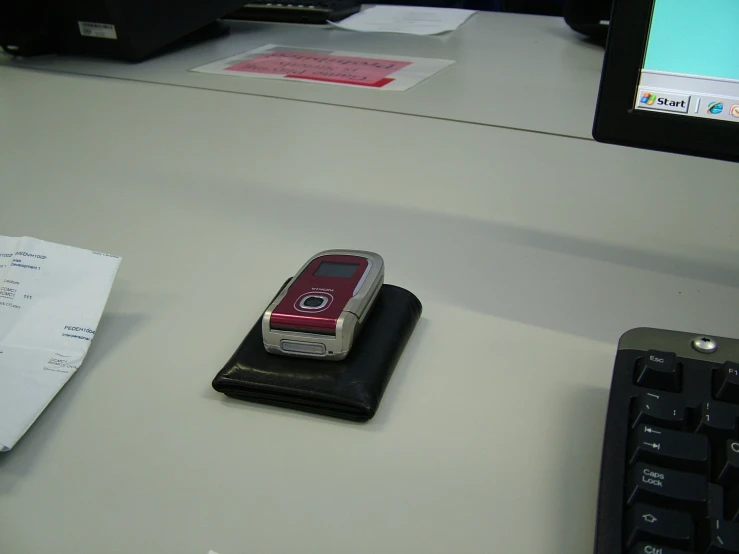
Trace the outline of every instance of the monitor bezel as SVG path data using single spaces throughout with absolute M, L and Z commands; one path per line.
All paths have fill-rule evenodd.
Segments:
M 737 162 L 739 158 L 739 122 L 714 121 L 706 118 L 689 117 L 635 109 L 634 104 L 644 59 L 654 0 L 615 0 L 613 8 L 592 135 L 597 141 L 654 150 L 658 150 Z

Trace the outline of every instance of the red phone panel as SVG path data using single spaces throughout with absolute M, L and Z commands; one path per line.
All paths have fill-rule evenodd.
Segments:
M 337 321 L 349 300 L 353 297 L 357 286 L 369 267 L 369 260 L 363 257 L 344 255 L 328 255 L 317 258 L 311 262 L 289 288 L 286 295 L 271 314 L 270 323 L 272 328 L 324 333 L 328 332 L 335 333 Z M 358 266 L 349 277 L 340 277 L 315 274 L 323 262 L 342 264 L 354 264 Z M 317 299 L 306 300 L 310 297 L 319 297 L 325 299 L 324 305 L 317 305 Z

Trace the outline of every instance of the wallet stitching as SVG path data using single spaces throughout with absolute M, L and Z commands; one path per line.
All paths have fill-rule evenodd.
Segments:
M 364 408 L 368 408 L 367 404 L 355 403 L 349 403 L 344 399 L 318 389 L 306 387 L 298 389 L 281 385 L 273 385 L 251 381 L 246 382 L 242 380 L 237 381 L 224 376 L 223 383 L 230 385 L 231 390 L 247 392 L 251 390 L 257 391 L 263 390 L 277 394 L 281 393 L 286 393 L 297 398 L 305 397 L 304 391 L 313 393 L 323 401 L 332 402 L 338 405 L 353 406 L 359 406 Z

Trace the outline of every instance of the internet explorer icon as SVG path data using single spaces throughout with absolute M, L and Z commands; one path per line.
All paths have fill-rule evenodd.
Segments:
M 645 104 L 650 106 L 653 105 L 656 99 L 656 95 L 649 92 L 645 92 L 641 94 L 640 102 L 641 104 Z
M 723 111 L 724 107 L 723 103 L 721 102 L 711 102 L 708 106 L 707 113 L 714 114 L 719 114 Z

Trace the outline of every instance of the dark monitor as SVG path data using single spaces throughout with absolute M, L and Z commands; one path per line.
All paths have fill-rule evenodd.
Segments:
M 613 8 L 593 131 L 597 141 L 734 161 L 739 161 L 739 0 L 616 0 Z
M 242 6 L 245 0 L 31 0 L 23 1 L 0 2 L 0 47 L 10 54 L 21 56 L 55 53 L 139 61 L 157 54 L 180 43 L 216 36 L 228 28 L 216 21 Z
M 564 17 L 565 21 L 572 29 L 589 37 L 599 43 L 605 43 L 608 31 L 608 22 L 612 9 L 612 0 L 567 0 L 564 9 Z

